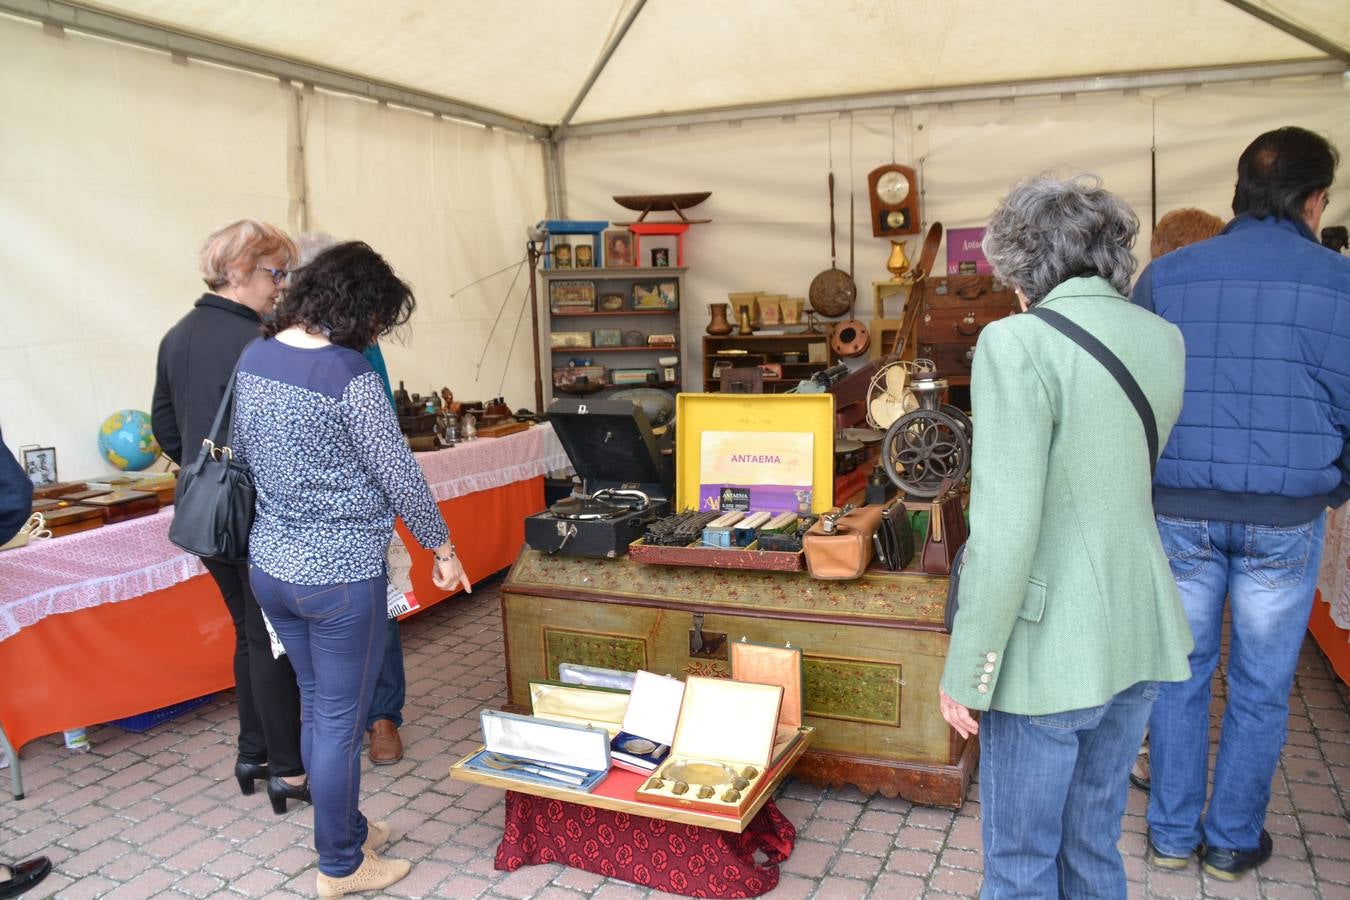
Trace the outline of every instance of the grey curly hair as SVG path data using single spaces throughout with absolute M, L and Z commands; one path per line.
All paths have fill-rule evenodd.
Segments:
M 983 242 L 984 252 L 999 279 L 1020 289 L 1030 302 L 1037 303 L 1068 278 L 1097 275 L 1108 280 L 1122 295 L 1126 295 L 1137 264 L 1131 250 L 1139 230 L 1138 217 L 1123 200 L 1103 188 L 1099 177 L 1088 174 L 1062 179 L 1048 172 L 1017 182 L 991 215 Z

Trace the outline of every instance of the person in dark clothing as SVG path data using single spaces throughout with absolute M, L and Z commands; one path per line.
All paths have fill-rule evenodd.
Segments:
M 0 432 L 0 546 L 7 542 L 17 534 L 31 513 L 33 484 L 5 443 Z M 53 866 L 47 857 L 39 856 L 24 861 L 0 865 L 0 898 L 17 897 L 34 887 L 50 873 Z
M 259 336 L 263 316 L 271 312 L 288 272 L 299 256 L 292 239 L 273 226 L 250 219 L 228 224 L 209 237 L 201 253 L 201 268 L 208 290 L 195 303 L 193 309 L 168 331 L 159 347 L 152 413 L 153 432 L 163 451 L 180 466 L 196 459 L 243 348 Z M 286 797 L 309 800 L 300 747 L 300 700 L 294 671 L 287 657 L 273 658 L 264 618 L 250 587 L 247 565 L 202 560 L 221 590 L 236 631 L 234 670 L 240 727 L 235 775 L 243 795 L 254 794 L 256 780 L 267 780 L 269 794 L 280 791 L 283 811 Z

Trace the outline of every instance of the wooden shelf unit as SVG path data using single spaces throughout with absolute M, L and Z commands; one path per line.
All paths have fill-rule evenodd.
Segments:
M 607 368 L 654 368 L 660 379 L 664 374 L 655 360 L 655 356 L 676 356 L 680 358 L 679 377 L 645 385 L 608 385 L 587 395 L 604 397 L 613 392 L 637 386 L 659 387 L 678 391 L 683 381 L 687 363 L 681 332 L 681 307 L 687 303 L 684 278 L 686 267 L 670 267 L 592 268 L 555 268 L 539 271 L 542 283 L 540 302 L 547 313 L 547 333 L 540 338 L 550 346 L 552 332 L 595 331 L 596 326 L 640 331 L 644 334 L 672 334 L 678 342 L 673 346 L 549 347 L 549 355 L 554 367 L 561 368 L 567 357 L 588 357 L 594 354 L 634 354 L 631 365 L 624 365 L 625 356 L 606 356 Z M 553 283 L 563 281 L 586 281 L 594 283 L 597 304 L 607 294 L 623 295 L 625 308 L 618 310 L 586 310 L 553 312 L 550 303 Z M 636 282 L 674 281 L 677 285 L 679 307 L 672 309 L 649 309 L 635 310 L 631 308 L 633 287 Z M 548 397 L 577 395 L 554 387 L 552 375 L 546 380 Z
M 717 357 L 717 352 L 728 350 L 744 350 L 757 361 L 780 363 L 783 368 L 783 378 L 775 381 L 764 381 L 765 393 L 781 393 L 795 387 L 798 382 L 838 362 L 837 356 L 830 346 L 828 331 L 769 335 L 757 334 L 745 335 L 733 334 L 722 336 L 704 335 L 703 342 L 702 388 L 706 392 L 720 392 L 720 380 L 712 376 L 714 364 L 725 357 Z M 797 351 L 808 357 L 810 344 L 821 344 L 825 350 L 826 362 L 783 363 L 783 353 Z

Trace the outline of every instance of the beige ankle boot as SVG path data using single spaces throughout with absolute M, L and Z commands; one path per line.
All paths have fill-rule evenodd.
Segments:
M 367 819 L 368 836 L 361 848 L 366 851 L 372 851 L 377 850 L 389 841 L 391 835 L 391 828 L 385 820 L 372 821 Z
M 320 872 L 317 876 L 317 891 L 319 897 L 327 898 L 340 897 L 348 894 L 382 889 L 397 882 L 407 875 L 412 865 L 408 860 L 383 859 L 372 851 L 365 851 L 363 862 L 356 871 L 345 877 L 331 877 Z

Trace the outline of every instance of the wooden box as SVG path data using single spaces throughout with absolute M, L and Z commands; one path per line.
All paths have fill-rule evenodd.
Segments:
M 788 573 L 646 566 L 627 558 L 604 560 L 523 552 L 502 589 L 509 703 L 518 710 L 530 707 L 529 682 L 557 678 L 561 662 L 628 671 L 641 669 L 684 676 L 730 677 L 730 643 L 740 640 L 802 649 L 802 722 L 816 730 L 813 745 L 793 771 L 799 778 L 836 787 L 851 783 L 863 791 L 955 808 L 963 802 L 978 752 L 978 742 L 962 740 L 941 718 L 936 697 L 949 639 L 942 625 L 947 579 L 915 574 L 870 571 L 851 582 L 813 582 L 803 573 Z
M 47 526 L 54 538 L 99 527 L 105 523 L 103 509 L 80 505 L 70 505 L 44 510 L 43 515 Z
M 96 507 L 102 511 L 105 521 L 110 524 L 155 513 L 159 507 L 159 501 L 157 495 L 151 492 L 124 490 L 118 490 L 87 498 L 82 501 L 85 505 Z

